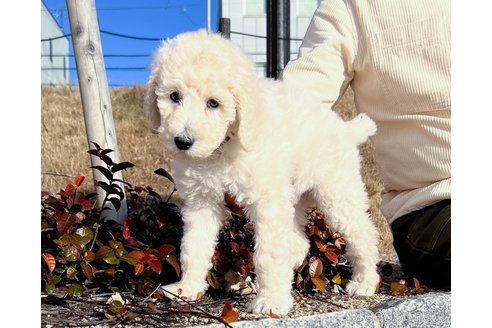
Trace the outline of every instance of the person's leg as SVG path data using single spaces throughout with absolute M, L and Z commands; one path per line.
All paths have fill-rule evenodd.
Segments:
M 400 260 L 401 265 L 407 279 L 417 278 L 420 283 L 429 287 L 447 288 L 451 288 L 451 199 L 434 204 L 422 209 L 403 216 L 395 220 L 392 225 L 392 229 L 394 238 L 394 246 Z

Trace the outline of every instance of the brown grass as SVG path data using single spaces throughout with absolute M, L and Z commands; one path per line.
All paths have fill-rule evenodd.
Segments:
M 55 192 L 73 180 L 74 176 L 81 175 L 91 177 L 90 159 L 87 153 L 88 147 L 79 90 L 75 88 L 63 87 L 65 88 L 42 88 L 41 93 L 42 120 L 41 153 L 42 190 Z M 144 87 L 126 87 L 110 91 L 114 119 L 121 161 L 130 161 L 136 166 L 122 173 L 124 180 L 134 185 L 145 186 L 150 186 L 159 193 L 164 195 L 168 194 L 170 186 L 163 178 L 156 175 L 152 172 L 161 166 L 168 170 L 168 160 L 157 135 L 150 133 L 142 110 Z M 391 234 L 386 220 L 379 211 L 381 184 L 374 162 L 372 144 L 369 142 L 361 146 L 362 161 L 362 171 L 371 200 L 371 208 L 374 220 L 381 234 L 382 238 L 380 249 L 386 259 L 395 260 Z M 337 105 L 335 110 L 347 120 L 355 115 L 355 109 L 353 101 L 353 93 L 349 90 Z

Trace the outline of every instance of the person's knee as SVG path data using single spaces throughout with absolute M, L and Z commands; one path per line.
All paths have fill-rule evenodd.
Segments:
M 394 237 L 394 247 L 399 257 L 402 268 L 408 279 L 417 278 L 421 283 L 430 287 L 449 288 L 451 283 L 451 219 L 450 200 L 445 200 L 415 212 L 410 213 L 396 220 L 392 225 L 392 229 Z

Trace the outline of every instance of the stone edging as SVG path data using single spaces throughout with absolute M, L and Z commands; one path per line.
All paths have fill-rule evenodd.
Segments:
M 403 299 L 394 299 L 369 309 L 357 309 L 345 310 L 317 315 L 295 318 L 273 319 L 263 319 L 255 321 L 241 321 L 231 324 L 234 328 L 264 328 L 271 327 L 294 328 L 324 328 L 328 327 L 345 328 L 355 328 L 359 327 L 364 328 L 378 328 L 382 327 L 386 328 L 439 327 L 451 327 L 451 292 L 432 292 L 426 294 L 410 297 Z M 208 324 L 194 327 L 209 328 L 218 328 L 225 326 L 222 324 Z

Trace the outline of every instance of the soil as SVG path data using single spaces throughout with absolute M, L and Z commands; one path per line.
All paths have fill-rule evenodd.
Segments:
M 247 312 L 247 304 L 255 297 L 254 293 L 243 295 L 236 293 L 224 294 L 206 293 L 200 301 L 193 303 L 182 303 L 150 297 L 141 297 L 132 292 L 119 292 L 126 304 L 118 315 L 118 308 L 111 310 L 107 302 L 116 291 L 106 293 L 77 298 L 68 298 L 63 295 L 41 295 L 41 311 L 42 327 L 186 327 L 221 322 L 220 318 L 226 302 L 230 303 L 237 312 L 240 320 L 256 320 L 269 317 L 264 315 L 257 315 Z M 393 296 L 390 289 L 390 282 L 404 278 L 399 265 L 394 263 L 380 263 L 379 269 L 383 282 L 377 294 L 371 297 L 363 298 L 351 298 L 344 294 L 342 290 L 323 293 L 310 293 L 294 290 L 295 303 L 287 317 L 292 318 L 343 310 L 343 309 L 370 308 L 394 298 L 406 297 L 413 292 L 400 296 Z

